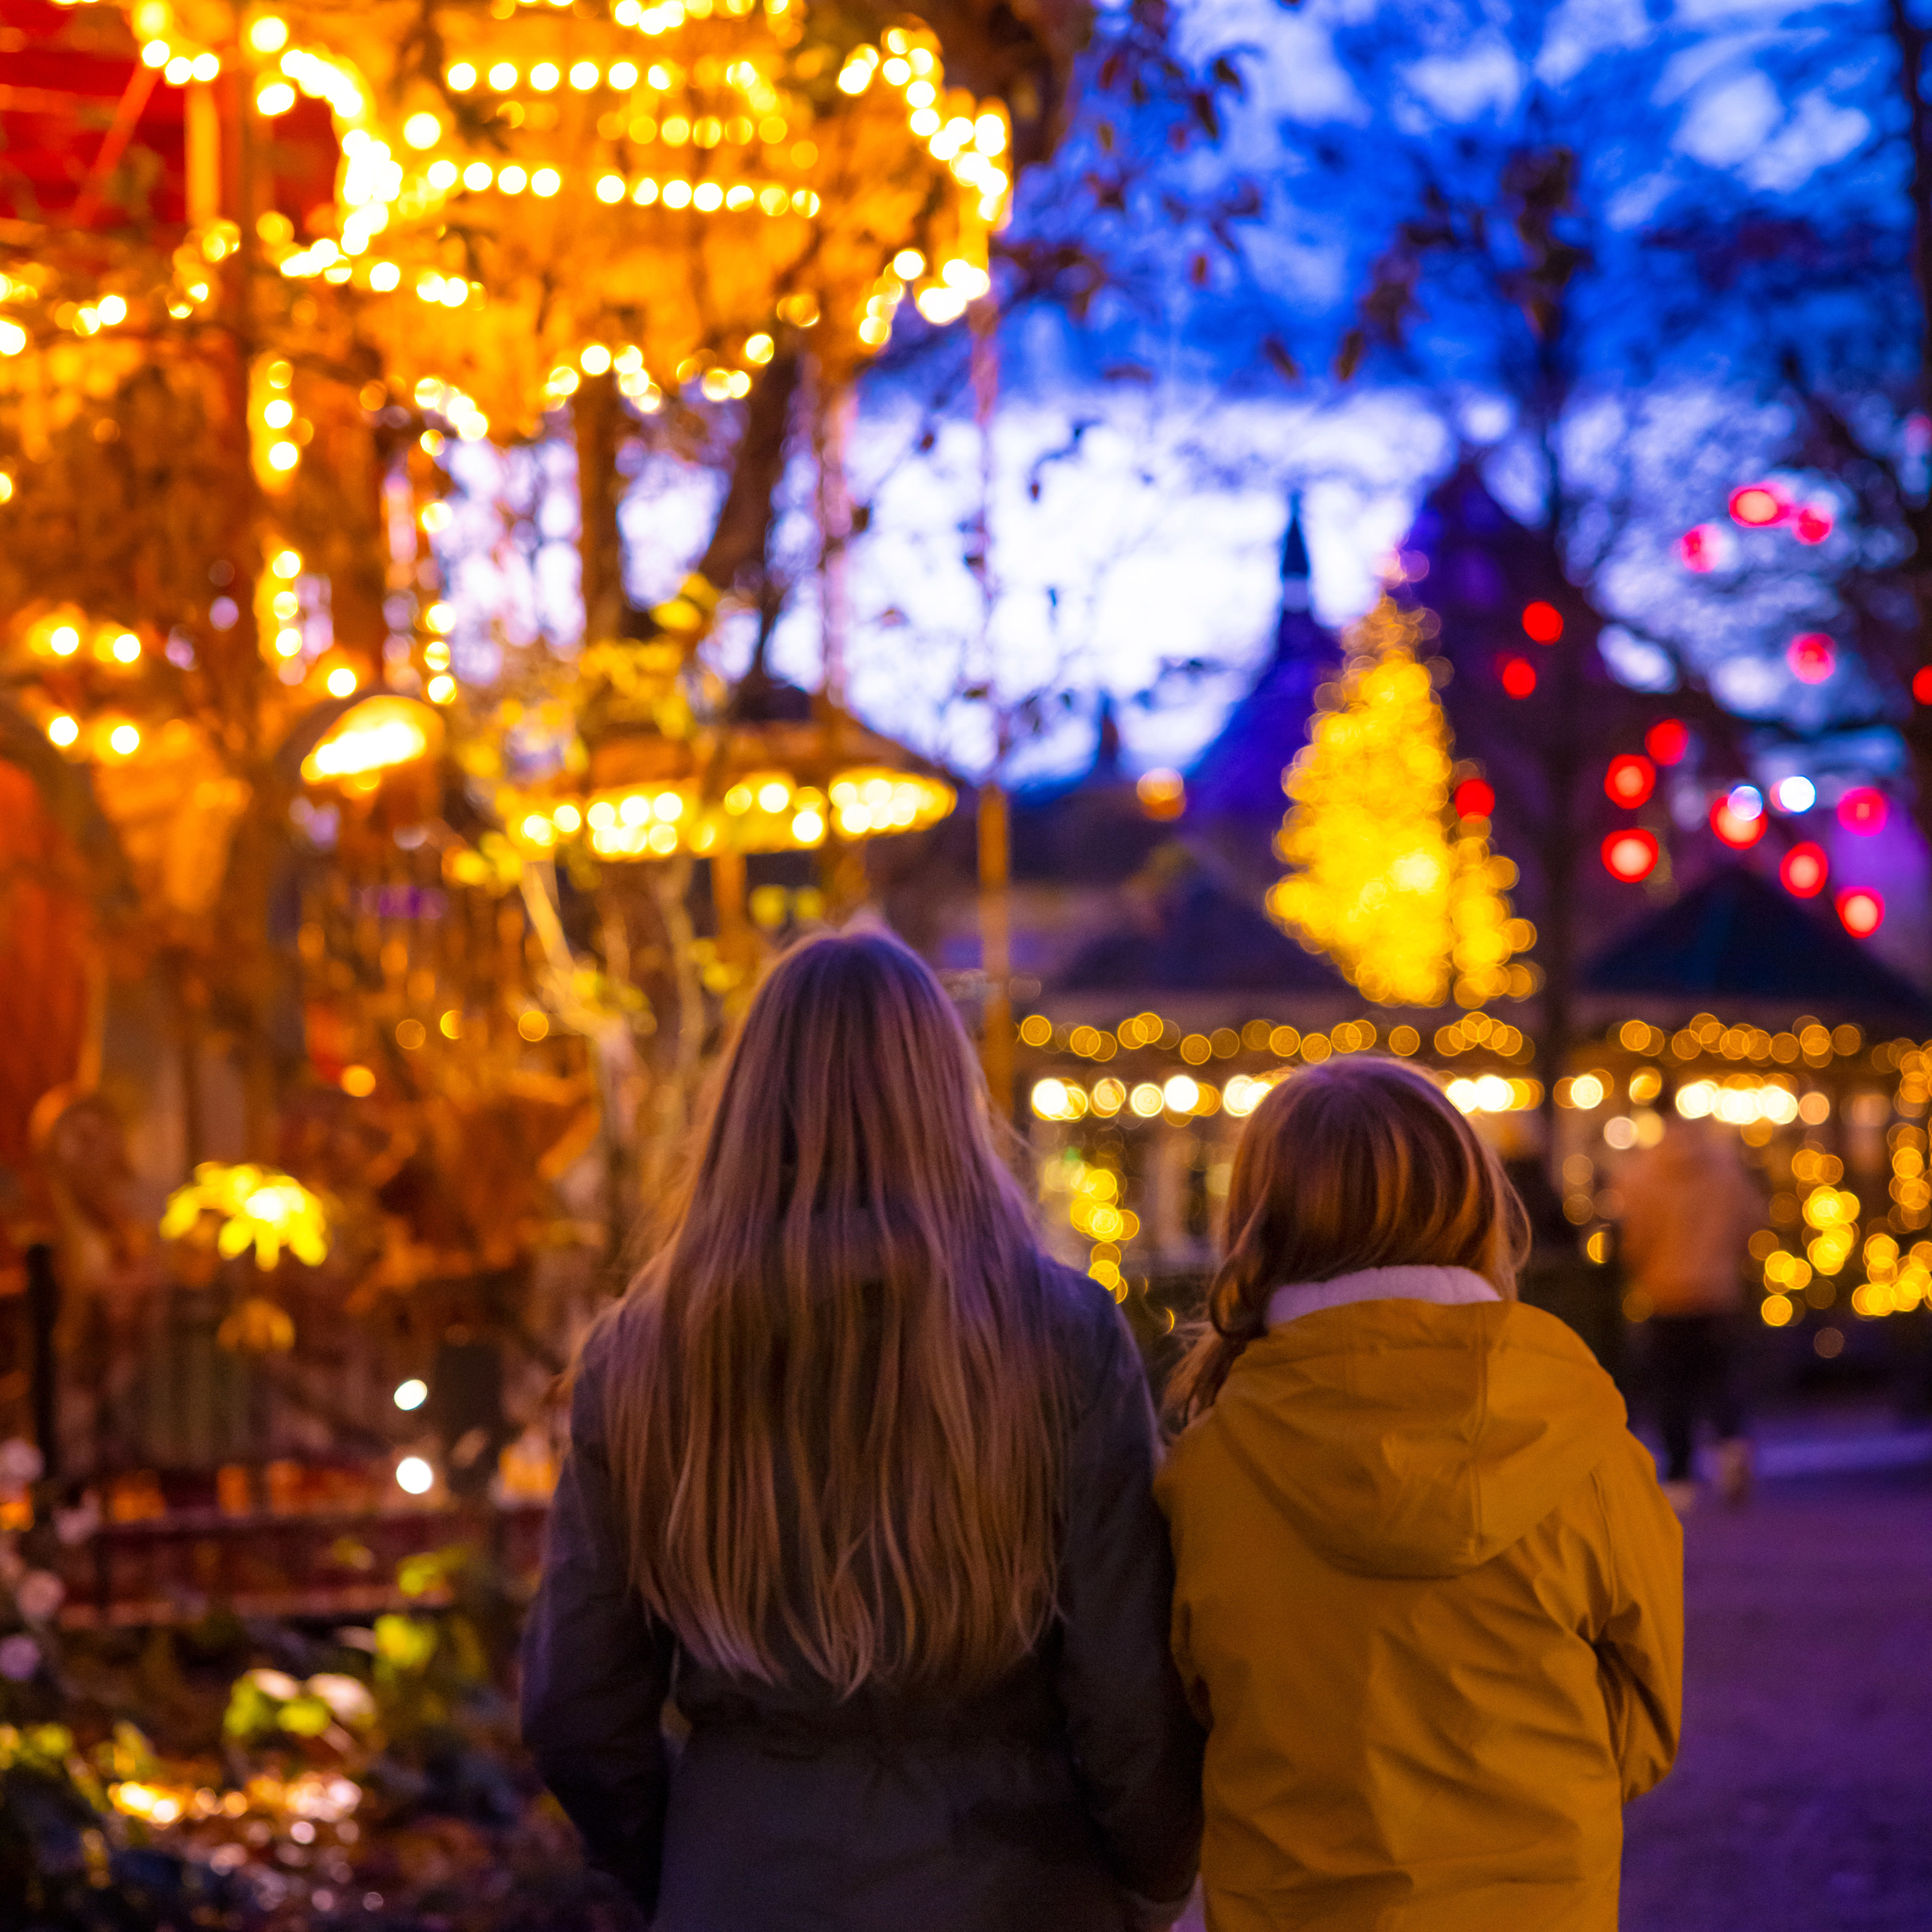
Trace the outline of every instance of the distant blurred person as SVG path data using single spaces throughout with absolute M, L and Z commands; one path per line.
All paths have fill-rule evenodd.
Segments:
M 540 1770 L 603 1866 L 625 1880 L 659 1932 L 1148 1932 L 1180 1917 L 1196 1870 L 1202 1742 L 1167 1649 L 1172 1564 L 1152 1491 L 1157 1436 L 1138 1357 L 1110 1294 L 1039 1252 L 1029 1204 L 1002 1160 L 984 1083 L 952 1004 L 917 957 L 883 934 L 811 940 L 780 961 L 760 986 L 728 1054 L 667 1246 L 586 1339 L 576 1366 L 571 1438 L 524 1651 L 524 1731 Z M 674 1754 L 659 1719 L 672 1698 L 690 1736 Z
M 1665 1492 L 1680 1512 L 1694 1506 L 1698 1492 L 1694 1473 L 1698 1424 L 1708 1420 L 1717 1436 L 1718 1492 L 1727 1504 L 1742 1504 L 1750 1492 L 1753 1466 L 1736 1378 L 1736 1328 L 1743 1309 L 1743 1272 L 1750 1234 L 1761 1223 L 1765 1205 L 1744 1167 L 1732 1132 L 1708 1118 L 1685 1119 L 1669 1112 L 1661 1141 L 1629 1163 L 1618 1185 L 1624 1204 L 1621 1246 L 1630 1292 L 1648 1307 L 1647 1324 L 1657 1418 L 1666 1450 Z

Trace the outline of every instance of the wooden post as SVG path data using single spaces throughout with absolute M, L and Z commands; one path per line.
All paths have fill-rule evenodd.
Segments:
M 616 636 L 625 608 L 622 543 L 618 514 L 622 491 L 616 468 L 618 443 L 623 428 L 622 408 L 612 375 L 586 376 L 577 392 L 572 406 L 579 470 L 580 585 L 586 645 Z
M 820 543 L 821 692 L 835 722 L 842 716 L 850 617 L 848 556 L 854 517 L 844 460 L 855 400 L 848 384 L 836 386 L 821 362 L 814 366 L 814 433 Z
M 58 1359 L 56 1340 L 61 1299 L 53 1244 L 43 1240 L 28 1245 L 23 1256 L 26 1282 L 26 1297 L 29 1324 L 32 1400 L 36 1444 L 41 1454 L 44 1478 L 56 1478 L 61 1474 Z
M 994 774 L 980 788 L 977 820 L 980 886 L 979 910 L 982 968 L 986 983 L 982 1042 L 982 1066 L 994 1105 L 1001 1119 L 1010 1117 L 1014 1105 L 1014 1034 L 1010 992 L 1011 971 L 1009 888 L 1011 854 L 1007 796 Z
M 218 218 L 221 212 L 222 149 L 220 107 L 215 91 L 218 82 L 190 82 L 184 92 L 185 194 L 188 218 L 191 226 L 202 227 Z
M 995 742 L 992 764 L 980 789 L 977 821 L 982 966 L 986 986 L 982 1016 L 982 1064 L 994 1107 L 1002 1119 L 1011 1119 L 1014 1108 L 1014 1032 L 1012 1010 L 1010 898 L 1010 832 L 1008 802 L 1002 776 L 1008 746 L 1009 724 L 1000 702 L 992 632 L 995 593 L 992 569 L 991 514 L 994 475 L 994 425 L 998 396 L 997 304 L 988 297 L 972 304 L 972 379 L 981 458 L 980 500 L 968 561 L 982 593 L 980 674 L 994 715 Z

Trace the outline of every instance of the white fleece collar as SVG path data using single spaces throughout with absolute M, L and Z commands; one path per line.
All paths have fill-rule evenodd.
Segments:
M 1500 1300 L 1494 1286 L 1474 1271 L 1460 1268 L 1420 1264 L 1364 1270 L 1321 1282 L 1289 1284 L 1274 1290 L 1268 1304 L 1268 1324 L 1270 1330 L 1304 1316 L 1333 1307 L 1378 1299 L 1412 1299 L 1448 1306 Z

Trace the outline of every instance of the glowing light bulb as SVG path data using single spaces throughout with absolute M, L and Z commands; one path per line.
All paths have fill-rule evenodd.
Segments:
M 1648 831 L 1632 828 L 1612 833 L 1604 841 L 1600 851 L 1603 863 L 1612 876 L 1626 883 L 1636 883 L 1648 877 L 1657 866 L 1659 854 L 1658 840 Z
M 427 1383 L 420 1378 L 412 1378 L 399 1384 L 394 1392 L 392 1400 L 397 1408 L 406 1412 L 413 1411 L 422 1406 L 428 1398 L 429 1392 Z
M 1768 484 L 1753 484 L 1740 487 L 1732 493 L 1729 505 L 1730 514 L 1738 524 L 1750 528 L 1766 528 L 1779 523 L 1788 512 L 1788 506 L 1780 493 Z
M 1623 754 L 1611 760 L 1604 783 L 1606 794 L 1616 804 L 1631 810 L 1643 804 L 1652 795 L 1656 781 L 1656 768 L 1649 759 L 1636 754 Z
M 427 1493 L 434 1486 L 436 1477 L 431 1465 L 422 1456 L 411 1456 L 403 1458 L 397 1466 L 396 1480 L 399 1486 L 409 1494 L 418 1496 Z
M 1815 897 L 1821 890 L 1828 879 L 1829 868 L 1827 856 L 1819 844 L 1806 841 L 1792 848 L 1780 865 L 1780 881 L 1794 896 L 1805 898 Z
M 1859 888 L 1840 893 L 1836 903 L 1839 916 L 1846 931 L 1855 938 L 1867 938 L 1876 931 L 1883 922 L 1886 910 L 1882 897 L 1874 890 Z

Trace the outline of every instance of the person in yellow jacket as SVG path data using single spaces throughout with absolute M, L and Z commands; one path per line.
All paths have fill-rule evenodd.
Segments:
M 1177 1562 L 1173 1648 L 1199 1717 L 1208 1725 L 1202 1874 L 1209 1932 L 1615 1932 L 1624 1804 L 1664 1776 L 1677 1750 L 1682 1694 L 1682 1533 L 1611 1380 L 1567 1326 L 1514 1298 L 1526 1217 L 1492 1154 L 1432 1082 L 1394 1060 L 1355 1057 L 1299 1072 L 1270 1092 L 1248 1122 L 1230 1177 L 1226 1259 L 1210 1292 L 1210 1324 L 1178 1371 L 1168 1401 L 1186 1426 L 1158 1482 Z

